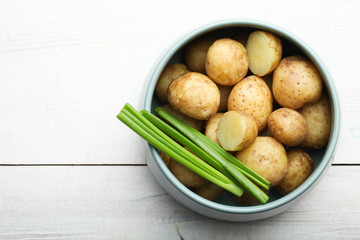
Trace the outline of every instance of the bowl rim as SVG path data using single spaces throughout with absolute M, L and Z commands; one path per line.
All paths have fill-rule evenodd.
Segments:
M 298 198 L 315 184 L 322 175 L 329 165 L 331 165 L 339 137 L 340 127 L 340 109 L 338 97 L 332 78 L 324 64 L 318 56 L 306 43 L 290 32 L 272 23 L 251 19 L 228 19 L 220 20 L 206 24 L 196 28 L 180 37 L 168 46 L 158 58 L 149 73 L 146 81 L 147 87 L 143 105 L 145 110 L 152 111 L 151 104 L 157 79 L 166 65 L 174 54 L 192 40 L 209 32 L 217 30 L 221 28 L 240 27 L 250 27 L 270 31 L 287 40 L 298 47 L 301 51 L 309 57 L 318 69 L 323 78 L 331 101 L 332 113 L 332 127 L 329 141 L 326 147 L 324 156 L 314 171 L 306 181 L 292 192 L 280 198 L 262 205 L 250 206 L 237 206 L 227 205 L 211 201 L 199 196 L 186 187 L 180 182 L 173 175 L 162 160 L 157 150 L 152 145 L 148 144 L 151 154 L 160 170 L 175 188 L 188 198 L 206 207 L 223 212 L 237 214 L 247 214 L 264 212 L 273 210 L 286 204 Z

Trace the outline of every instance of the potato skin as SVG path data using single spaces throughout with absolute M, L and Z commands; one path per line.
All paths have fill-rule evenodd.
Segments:
M 316 149 L 324 147 L 327 143 L 329 139 L 331 131 L 332 121 L 332 115 L 330 102 L 329 98 L 327 94 L 323 94 L 323 95 L 319 101 L 303 106 L 299 111 L 306 121 L 308 126 L 308 133 L 303 141 L 300 145 L 300 147 L 311 149 Z
M 268 117 L 271 113 L 273 109 L 273 100 L 271 92 L 269 88 L 263 79 L 254 75 L 252 75 L 245 78 L 240 82 L 234 86 L 229 96 L 228 101 L 228 111 L 238 111 L 246 113 L 251 115 L 255 118 L 259 132 L 265 129 L 267 124 Z
M 271 113 L 268 119 L 268 128 L 272 136 L 277 140 L 283 144 L 287 146 L 295 146 L 300 144 L 305 138 L 307 134 L 308 130 L 307 124 L 305 120 L 300 113 L 295 110 L 287 108 L 281 108 L 276 110 Z
M 246 48 L 248 55 L 250 63 L 249 67 L 252 73 L 258 76 L 264 76 L 272 72 L 276 68 L 280 61 L 282 56 L 282 44 L 280 38 L 274 34 L 266 31 L 258 30 L 251 33 L 247 41 Z
M 219 140 L 218 137 L 218 128 L 221 117 L 225 114 L 223 113 L 217 113 L 213 115 L 206 121 L 205 126 L 205 136 L 207 137 L 218 145 L 220 146 Z
M 188 66 L 191 71 L 197 72 L 205 74 L 205 67 L 206 55 L 209 48 L 216 39 L 216 38 L 211 37 L 207 37 L 202 39 L 191 42 L 186 48 L 184 53 L 186 65 Z
M 161 106 L 162 108 L 170 113 L 179 119 L 183 121 L 191 126 L 201 132 L 203 130 L 204 126 L 204 122 L 201 120 L 194 119 L 182 113 L 177 111 L 173 108 L 172 108 L 170 104 L 166 104 L 166 105 Z
M 168 88 L 171 82 L 176 79 L 176 78 L 182 74 L 190 71 L 186 65 L 179 63 L 175 63 L 170 65 L 169 65 L 164 69 L 159 78 L 155 88 L 155 93 L 158 97 L 159 101 L 162 103 L 167 103 L 168 101 L 168 93 L 167 95 Z
M 273 93 L 276 100 L 281 106 L 294 109 L 299 109 L 305 104 L 314 102 L 320 99 L 322 93 L 323 83 L 321 76 L 312 62 L 301 56 L 291 56 L 282 59 L 273 74 Z
M 274 188 L 284 195 L 288 194 L 294 190 L 299 186 L 310 176 L 313 171 L 314 166 L 313 161 L 309 154 L 299 148 L 289 150 L 287 153 L 288 161 L 288 171 L 286 175 L 279 184 Z
M 234 85 L 243 79 L 248 72 L 249 62 L 245 47 L 239 42 L 231 39 L 224 39 L 226 38 L 217 40 L 212 44 L 208 50 L 206 57 L 205 67 L 206 73 L 213 81 L 220 85 L 229 86 Z
M 168 99 L 171 106 L 176 110 L 194 119 L 203 120 L 208 119 L 212 115 L 216 113 L 219 107 L 220 101 L 220 93 L 218 88 L 216 84 L 204 74 L 193 72 L 188 72 L 180 76 L 170 84 L 168 91 Z
M 258 134 L 258 130 L 257 127 L 256 122 L 252 116 L 248 114 L 240 112 L 234 111 L 228 111 L 222 116 L 219 122 L 218 129 L 218 137 L 220 145 L 227 151 L 239 151 L 247 147 L 254 142 Z
M 260 175 L 271 183 L 271 187 L 277 185 L 283 178 L 287 172 L 288 164 L 287 157 L 285 149 L 282 144 L 272 137 L 258 136 L 254 142 L 247 148 L 243 150 L 236 153 L 235 157 Z

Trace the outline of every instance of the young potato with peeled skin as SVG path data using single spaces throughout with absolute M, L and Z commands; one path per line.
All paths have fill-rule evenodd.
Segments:
M 167 103 L 168 101 L 168 93 L 167 93 L 170 83 L 182 74 L 190 71 L 186 65 L 179 63 L 175 63 L 170 65 L 169 65 L 164 69 L 159 78 L 155 88 L 155 93 L 158 97 L 159 101 L 162 103 Z
M 305 138 L 307 134 L 308 130 L 307 124 L 305 120 L 301 114 L 295 110 L 288 108 L 281 108 L 276 110 L 271 113 L 268 119 L 268 128 L 272 136 L 277 140 L 283 144 L 287 146 L 296 146 L 300 144 Z
M 282 180 L 275 188 L 277 190 L 284 195 L 285 195 L 291 192 L 301 185 L 311 174 L 313 171 L 314 166 L 313 161 L 310 155 L 301 149 L 300 148 L 290 149 L 287 153 L 288 161 L 288 171 L 286 175 Z
M 298 109 L 306 104 L 314 102 L 320 99 L 323 87 L 323 81 L 321 76 L 312 62 L 301 56 L 291 56 L 282 59 L 273 73 L 273 91 L 274 97 L 281 106 L 293 109 Z
M 209 181 L 191 170 L 184 166 L 180 163 L 175 160 L 171 159 L 169 166 L 168 166 L 170 170 L 177 179 L 185 186 L 189 188 L 196 188 L 201 187 L 209 183 Z
M 218 112 L 226 112 L 227 110 L 228 100 L 230 93 L 232 89 L 232 86 L 227 86 L 217 85 L 219 89 L 220 93 L 220 104 L 218 110 Z
M 258 130 L 257 127 L 256 122 L 252 116 L 245 113 L 234 111 L 229 111 L 224 113 L 220 120 L 218 125 L 218 129 L 217 133 L 219 141 L 221 147 L 228 151 L 239 151 L 247 147 L 254 142 L 258 134 Z
M 228 86 L 232 86 L 238 83 L 244 78 L 248 71 L 249 61 L 245 47 L 239 42 L 231 39 L 224 38 L 215 41 L 210 47 L 207 52 L 205 66 L 206 74 L 215 82 L 220 85 Z
M 201 132 L 203 130 L 204 126 L 204 121 L 200 120 L 194 119 L 178 111 L 177 111 L 168 104 L 161 106 L 162 108 L 170 113 L 179 119 L 191 126 L 197 130 Z
M 207 37 L 202 39 L 193 41 L 186 47 L 184 55 L 186 64 L 189 68 L 192 71 L 201 73 L 205 74 L 205 67 L 206 55 L 209 48 L 216 39 L 217 38 L 211 37 Z
M 218 137 L 218 128 L 220 120 L 224 114 L 225 113 L 217 113 L 213 115 L 206 121 L 205 128 L 205 136 L 207 137 L 215 143 L 220 146 L 219 140 Z
M 332 122 L 332 114 L 330 102 L 328 95 L 324 93 L 319 101 L 303 106 L 299 111 L 304 118 L 307 123 L 308 127 L 308 133 L 303 141 L 300 145 L 300 147 L 311 149 L 316 149 L 324 147 L 327 143 L 330 137 Z
M 252 73 L 258 76 L 264 76 L 272 72 L 276 68 L 280 61 L 282 56 L 282 44 L 280 38 L 274 34 L 266 31 L 258 30 L 251 33 L 247 41 L 246 48 L 250 63 L 249 67 Z
M 211 201 L 215 201 L 224 191 L 224 189 L 211 182 L 209 182 L 209 183 L 201 187 L 193 189 L 193 193 L 194 192 L 198 195 L 206 199 Z
M 245 78 L 240 82 L 234 86 L 229 96 L 228 101 L 228 111 L 238 111 L 246 113 L 251 115 L 254 117 L 257 124 L 258 130 L 260 132 L 266 128 L 267 124 L 267 120 L 273 109 L 273 98 L 271 92 L 269 88 L 263 79 L 254 75 L 252 75 Z
M 203 120 L 207 119 L 211 116 L 216 113 L 219 107 L 220 101 L 220 93 L 218 88 L 216 84 L 209 78 L 205 75 L 200 73 L 192 72 L 188 72 L 180 76 L 170 84 L 168 91 L 168 99 L 171 106 L 176 110 L 194 119 Z
M 279 142 L 275 139 L 271 137 L 258 136 L 252 144 L 248 147 L 243 150 L 236 153 L 235 156 L 239 160 L 257 173 L 270 182 L 271 186 L 275 186 L 283 179 L 287 172 L 288 162 L 286 152 L 284 146 Z

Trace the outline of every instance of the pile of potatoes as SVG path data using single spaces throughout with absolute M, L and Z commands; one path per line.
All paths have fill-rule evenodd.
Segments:
M 206 37 L 192 41 L 186 47 L 184 54 L 185 63 L 174 63 L 167 66 L 162 73 L 154 90 L 163 107 L 201 132 L 270 182 L 271 188 L 285 195 L 297 188 L 310 176 L 314 167 L 313 161 L 306 151 L 325 147 L 330 137 L 332 115 L 329 97 L 326 92 L 322 78 L 313 63 L 303 55 L 292 55 L 284 57 L 282 40 L 274 34 L 263 30 L 254 30 L 250 32 L 245 31 L 233 38 L 222 38 Z M 163 159 L 173 174 L 186 186 L 201 196 L 214 201 L 224 191 L 176 162 L 162 153 Z M 259 203 L 246 193 L 240 198 L 235 199 L 242 205 L 253 205 Z

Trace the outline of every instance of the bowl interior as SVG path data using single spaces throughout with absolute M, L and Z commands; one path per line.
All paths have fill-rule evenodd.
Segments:
M 203 204 L 213 207 L 219 207 L 230 206 L 227 210 L 235 212 L 241 212 L 245 209 L 252 211 L 262 211 L 269 208 L 274 208 L 284 204 L 296 198 L 306 191 L 322 174 L 327 167 L 331 164 L 339 133 L 339 106 L 335 89 L 331 79 L 327 71 L 315 53 L 304 43 L 295 36 L 288 32 L 280 28 L 265 23 L 240 21 L 227 21 L 227 22 L 211 24 L 198 29 L 186 35 L 167 49 L 155 65 L 153 70 L 149 76 L 149 81 L 147 89 L 147 95 L 145 98 L 145 109 L 151 111 L 157 106 L 161 106 L 157 98 L 154 94 L 155 85 L 160 74 L 164 67 L 173 63 L 185 63 L 184 56 L 184 51 L 187 45 L 193 40 L 210 36 L 218 38 L 233 38 L 238 34 L 244 32 L 251 32 L 258 29 L 263 29 L 277 34 L 281 39 L 283 46 L 283 57 L 294 55 L 303 55 L 308 57 L 315 64 L 322 76 L 325 84 L 324 89 L 329 95 L 333 111 L 333 123 L 331 136 L 328 145 L 322 149 L 307 151 L 311 156 L 314 162 L 314 171 L 310 177 L 299 187 L 290 194 L 283 196 L 274 190 L 269 192 L 269 198 L 268 204 L 248 207 L 239 206 L 227 191 L 214 203 L 200 197 L 190 191 L 179 182 L 173 179 L 169 179 L 179 190 L 184 192 L 195 201 L 199 201 Z M 168 177 L 171 173 L 162 161 L 157 150 L 150 146 L 154 159 L 161 169 Z M 275 109 L 280 106 L 274 106 Z M 252 74 L 249 71 L 248 75 Z

